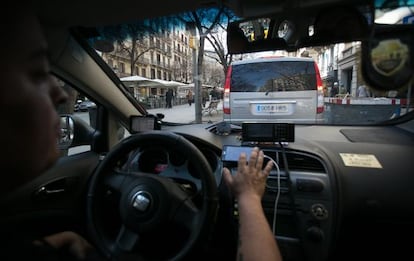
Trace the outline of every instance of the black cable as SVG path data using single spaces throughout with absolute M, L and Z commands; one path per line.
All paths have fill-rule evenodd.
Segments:
M 285 149 L 282 143 L 282 142 L 279 141 L 279 146 L 281 147 L 283 159 L 285 173 L 286 173 L 287 180 L 287 184 L 289 189 L 288 194 L 289 194 L 291 206 L 294 212 L 294 215 L 296 215 L 296 210 L 294 196 L 293 197 L 292 181 L 290 175 L 286 153 Z

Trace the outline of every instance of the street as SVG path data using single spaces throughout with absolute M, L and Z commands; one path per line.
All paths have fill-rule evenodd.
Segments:
M 193 103 L 190 107 L 187 103 L 183 105 L 177 105 L 170 108 L 165 108 L 149 109 L 148 112 L 155 115 L 158 113 L 161 113 L 165 115 L 164 121 L 168 122 L 181 123 L 195 123 L 195 106 Z M 213 122 L 217 122 L 223 120 L 222 102 L 220 101 L 217 106 L 217 111 L 212 111 L 211 116 L 208 112 L 202 113 L 202 123 Z M 209 103 L 207 102 L 206 107 Z
M 190 107 L 187 103 L 183 105 L 177 105 L 170 108 L 165 108 L 149 109 L 148 112 L 155 115 L 158 113 L 161 113 L 165 115 L 163 121 L 177 123 L 195 123 L 195 106 L 193 103 Z M 217 111 L 212 111 L 211 115 L 205 111 L 202 115 L 202 122 L 204 123 L 221 121 L 223 118 L 222 106 L 222 102 L 220 101 L 217 106 Z M 89 112 L 76 112 L 73 114 L 80 118 L 89 124 Z M 206 107 L 209 103 L 207 102 Z
M 331 124 L 352 123 L 367 122 L 375 122 L 389 119 L 395 116 L 394 114 L 401 105 L 395 104 L 388 104 L 390 99 L 365 99 L 365 103 L 369 102 L 370 105 L 364 104 L 362 99 L 357 99 L 348 103 L 342 104 L 342 100 L 338 101 L 332 101 L 332 97 L 325 100 L 324 124 Z M 163 121 L 166 122 L 186 124 L 191 123 L 195 123 L 195 105 L 182 104 L 184 105 L 176 105 L 171 108 L 164 108 L 148 109 L 148 113 L 155 115 L 160 112 L 165 116 Z M 223 116 L 222 101 L 220 100 L 217 106 L 217 110 L 213 110 L 210 114 L 202 109 L 202 123 L 211 123 L 218 122 L 223 120 Z M 74 114 L 89 124 L 89 116 L 88 112 L 77 112 Z M 397 113 L 401 115 L 406 113 L 406 109 L 402 109 Z M 373 102 L 380 103 L 374 105 Z M 357 102 L 357 104 L 352 104 L 353 102 Z M 208 101 L 206 107 L 209 105 Z

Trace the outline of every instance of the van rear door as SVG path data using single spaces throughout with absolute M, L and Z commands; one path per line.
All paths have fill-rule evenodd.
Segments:
M 317 88 L 318 82 L 317 77 L 318 71 L 313 60 L 304 58 L 282 58 L 274 59 L 261 59 L 248 62 L 233 63 L 232 67 L 229 92 L 229 110 L 225 110 L 225 120 L 236 124 L 244 122 L 280 122 L 313 123 L 318 121 L 323 118 L 318 112 L 318 92 Z

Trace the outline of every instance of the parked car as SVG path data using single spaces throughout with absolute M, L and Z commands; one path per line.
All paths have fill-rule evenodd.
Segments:
M 223 104 L 224 120 L 231 123 L 240 125 L 244 122 L 270 122 L 315 123 L 323 123 L 324 99 L 322 82 L 318 67 L 314 59 L 310 58 L 286 57 L 279 57 L 275 58 L 267 58 L 251 59 L 233 62 L 231 66 L 229 66 L 224 87 L 225 93 Z
M 225 166 L 234 171 L 239 153 L 258 145 L 275 166 L 270 173 L 262 203 L 265 215 L 286 261 L 405 260 L 413 255 L 411 235 L 414 231 L 414 177 L 412 167 L 414 148 L 413 76 L 414 26 L 407 24 L 384 25 L 375 23 L 374 19 L 403 5 L 412 13 L 414 1 L 327 0 L 263 1 L 234 0 L 212 1 L 200 0 L 182 1 L 158 0 L 145 2 L 121 0 L 115 1 L 102 0 L 94 4 L 86 1 L 31 1 L 37 8 L 48 43 L 51 73 L 96 104 L 97 109 L 87 125 L 85 112 L 62 116 L 64 133 L 62 149 L 68 151 L 44 173 L 0 200 L 0 224 L 2 235 L 27 236 L 32 240 L 57 232 L 71 230 L 83 235 L 101 256 L 109 260 L 118 260 L 122 255 L 138 260 L 237 260 L 239 221 L 237 203 L 224 184 L 222 171 Z M 349 94 L 345 97 L 326 97 L 324 115 L 333 120 L 321 123 L 322 108 L 319 96 L 320 81 L 314 60 L 302 58 L 264 58 L 260 60 L 233 62 L 226 80 L 224 118 L 211 123 L 195 123 L 193 117 L 183 124 L 147 112 L 117 75 L 136 72 L 198 80 L 206 67 L 201 68 L 197 74 L 188 74 L 189 64 L 179 63 L 194 50 L 189 48 L 191 23 L 176 23 L 177 17 L 191 21 L 225 21 L 218 26 L 197 34 L 203 39 L 217 40 L 222 28 L 227 28 L 223 58 L 243 59 L 252 54 L 262 55 L 262 51 L 281 51 L 298 56 L 302 48 L 310 48 L 325 64 L 319 67 L 324 80 L 332 75 Z M 259 18 L 267 17 L 266 38 L 260 36 L 264 32 L 254 32 L 254 39 L 240 31 L 240 26 Z M 352 92 L 360 80 L 376 93 L 376 97 L 353 99 Z M 123 47 L 134 46 L 122 41 L 136 39 L 127 33 L 127 29 L 137 32 L 136 51 L 128 53 Z M 156 87 L 136 86 L 140 91 L 155 95 Z M 398 89 L 398 98 L 389 98 L 384 94 Z M 158 31 L 148 25 L 161 25 L 166 21 L 171 21 Z M 133 56 L 147 50 L 142 46 L 147 42 L 152 45 L 142 56 Z M 389 110 L 400 110 L 391 117 L 383 112 Z M 137 61 L 136 68 L 127 63 L 132 60 Z M 407 14 L 399 21 L 411 21 Z M 27 135 L 27 129 L 22 129 L 21 135 Z M 203 19 L 192 19 L 197 14 Z M 216 14 L 224 16 L 214 20 Z M 201 42 L 194 47 L 203 48 Z
M 86 101 L 83 101 L 79 104 L 78 109 L 78 110 L 82 112 L 86 112 L 91 108 L 95 108 L 96 106 L 97 105 L 93 102 L 89 100 L 84 100 Z
M 76 101 L 74 105 L 74 112 L 78 112 L 79 110 L 79 105 L 84 101 L 80 99 L 79 99 L 77 100 Z

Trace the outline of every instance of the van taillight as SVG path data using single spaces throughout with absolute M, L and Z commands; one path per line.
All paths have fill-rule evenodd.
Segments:
M 324 111 L 324 100 L 323 85 L 319 70 L 317 63 L 315 62 L 314 64 L 316 76 L 317 90 L 317 114 L 323 113 Z
M 223 113 L 225 114 L 229 114 L 231 113 L 230 108 L 230 92 L 231 82 L 232 66 L 229 66 L 227 72 L 224 86 L 223 105 Z

